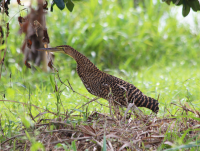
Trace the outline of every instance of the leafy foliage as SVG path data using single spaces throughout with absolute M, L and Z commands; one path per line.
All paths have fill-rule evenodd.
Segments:
M 132 1 L 92 1 L 76 3 L 75 11 L 71 13 L 65 10 L 61 12 L 59 8 L 55 7 L 54 13 L 51 13 L 47 18 L 48 33 L 51 40 L 51 47 L 64 44 L 71 45 L 85 55 L 101 69 L 109 73 L 136 85 L 143 92 L 148 95 L 155 98 L 159 96 L 160 110 L 157 117 L 177 117 L 177 122 L 170 125 L 168 131 L 162 137 L 166 142 L 160 146 L 160 150 L 166 149 L 171 147 L 175 149 L 194 147 L 199 147 L 195 139 L 199 139 L 199 135 L 191 137 L 191 127 L 187 123 L 191 117 L 199 122 L 198 118 L 179 109 L 180 104 L 184 106 L 188 104 L 193 109 L 199 110 L 200 88 L 199 90 L 200 76 L 199 59 L 200 55 L 199 48 L 199 33 L 194 33 L 186 26 L 179 24 L 174 14 L 170 14 L 170 8 L 166 6 L 161 6 L 158 0 L 154 5 L 152 1 L 146 1 L 139 3 L 138 9 L 134 9 L 134 5 Z M 23 56 L 20 52 L 20 46 L 25 35 L 20 36 L 16 34 L 19 28 L 17 18 L 13 17 L 12 19 L 5 17 L 5 21 L 10 23 L 9 37 L 5 43 L 0 46 L 2 60 L 4 52 L 3 49 L 8 48 L 4 62 L 1 66 L 0 95 L 2 100 L 0 100 L 0 129 L 0 141 L 1 143 L 14 136 L 20 134 L 21 130 L 27 129 L 27 133 L 22 136 L 22 140 L 31 142 L 30 146 L 35 150 L 45 147 L 35 138 L 39 135 L 37 130 L 33 137 L 30 132 L 35 123 L 39 121 L 44 124 L 49 119 L 59 119 L 58 114 L 64 119 L 72 110 L 77 116 L 72 116 L 70 120 L 65 120 L 64 123 L 71 123 L 74 128 L 82 122 L 87 121 L 88 114 L 95 110 L 107 114 L 110 110 L 104 106 L 109 103 L 103 99 L 92 102 L 86 107 L 81 106 L 87 103 L 88 99 L 75 93 L 60 82 L 57 78 L 53 78 L 56 73 L 45 73 L 37 66 L 35 71 L 27 69 L 23 62 Z M 93 97 L 86 90 L 75 72 L 76 63 L 72 59 L 64 55 L 56 55 L 54 62 L 60 73 L 60 77 L 65 83 L 69 80 L 74 90 L 91 98 Z M 62 144 L 63 148 L 76 150 L 75 142 L 67 146 Z M 7 31 L 6 24 L 2 23 L 2 32 L 5 37 Z M 13 141 L 13 151 L 17 146 L 17 141 Z M 58 127 L 51 125 L 48 130 L 53 130 Z M 180 128 L 179 124 L 184 128 L 179 134 L 178 128 Z M 143 109 L 144 114 L 150 114 L 150 111 Z M 56 92 L 55 85 L 57 83 L 59 92 Z M 198 30 L 198 23 L 196 23 L 194 28 Z M 21 12 L 22 17 L 26 15 L 26 12 Z M 104 142 L 111 141 L 106 138 Z M 171 103 L 175 103 L 179 106 L 172 105 Z M 15 6 L 11 8 L 15 12 Z M 16 12 L 20 11 L 16 7 Z M 126 138 L 131 138 L 128 134 Z M 168 141 L 173 141 L 173 145 Z M 174 126 L 177 128 L 170 128 Z
M 67 8 L 70 12 L 72 12 L 74 7 L 74 2 L 73 4 L 72 0 L 53 0 L 51 4 L 51 12 L 53 12 L 53 7 L 56 3 L 56 6 L 61 10 L 63 10 L 65 7 L 65 3 Z
M 173 61 L 178 63 L 184 60 L 187 65 L 191 65 L 191 58 L 196 62 L 200 62 L 197 58 L 200 57 L 200 52 L 197 51 L 199 46 L 198 39 L 199 35 L 192 34 L 187 25 L 188 24 L 183 25 L 179 24 L 174 14 L 167 13 L 170 8 L 165 5 L 160 5 L 160 1 L 158 1 L 154 5 L 152 1 L 145 1 L 143 5 L 141 2 L 136 10 L 133 6 L 134 5 L 133 1 L 122 2 L 122 4 L 115 0 L 116 1 L 103 1 L 100 4 L 98 1 L 80 2 L 76 3 L 77 9 L 73 13 L 56 11 L 47 18 L 48 24 L 47 23 L 49 33 L 51 36 L 51 46 L 54 46 L 66 44 L 70 45 L 85 55 L 101 69 L 112 68 L 119 68 L 120 70 L 138 69 L 145 66 L 150 66 L 155 63 L 158 62 L 162 64 L 169 65 Z M 55 22 L 52 22 L 52 18 L 55 18 Z M 65 56 L 61 55 L 59 57 L 65 58 Z M 57 28 L 58 25 L 61 28 Z M 66 59 L 70 60 L 72 59 L 68 58 Z
M 167 3 L 169 6 L 171 2 L 177 6 L 183 5 L 182 10 L 182 14 L 185 18 L 189 13 L 191 8 L 194 12 L 200 11 L 200 4 L 198 0 L 162 0 L 162 1 Z

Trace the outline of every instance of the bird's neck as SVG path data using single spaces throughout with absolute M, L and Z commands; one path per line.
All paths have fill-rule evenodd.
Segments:
M 71 47 L 70 49 L 64 50 L 66 54 L 73 58 L 73 59 L 77 60 L 79 57 L 80 53 L 76 50 Z
M 73 48 L 71 48 L 66 51 L 64 52 L 66 53 L 71 57 L 78 63 L 84 63 L 86 59 L 87 60 L 90 60 L 86 58 L 88 57 L 86 57 L 82 54 Z
M 65 54 L 66 53 L 70 56 L 77 62 L 78 66 L 84 68 L 85 70 L 86 66 L 89 71 L 90 69 L 90 68 L 94 70 L 95 69 L 99 70 L 98 69 L 86 56 L 85 56 L 76 50 L 72 48 L 70 49 L 66 50 L 68 51 L 65 50 Z

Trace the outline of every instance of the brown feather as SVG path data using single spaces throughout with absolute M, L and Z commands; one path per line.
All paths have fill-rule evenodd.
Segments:
M 101 71 L 86 57 L 70 46 L 66 45 L 62 45 L 55 48 L 63 48 L 63 51 L 75 59 L 77 63 L 77 72 L 88 92 L 96 96 L 103 98 L 107 100 L 109 99 L 109 94 L 112 93 L 113 99 L 118 102 L 123 106 L 127 106 L 126 101 L 127 98 L 128 102 L 128 103 L 132 103 L 134 101 L 135 105 L 139 107 L 145 107 L 150 109 L 154 112 L 157 113 L 159 110 L 158 104 L 159 105 L 158 101 L 152 98 L 145 95 L 137 88 L 133 85 L 123 80 L 108 74 Z

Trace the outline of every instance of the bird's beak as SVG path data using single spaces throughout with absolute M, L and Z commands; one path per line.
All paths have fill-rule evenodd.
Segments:
M 65 53 L 63 50 L 63 48 L 60 48 L 54 47 L 52 48 L 40 48 L 36 50 L 41 51 L 53 52 L 56 52 Z

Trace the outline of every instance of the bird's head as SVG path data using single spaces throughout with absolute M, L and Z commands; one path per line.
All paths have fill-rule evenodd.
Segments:
M 71 51 L 75 50 L 70 46 L 68 45 L 63 45 L 59 46 L 50 48 L 41 48 L 37 50 L 39 51 L 54 52 L 64 53 L 72 57 L 73 58 L 75 57 L 73 55 L 75 54 Z

